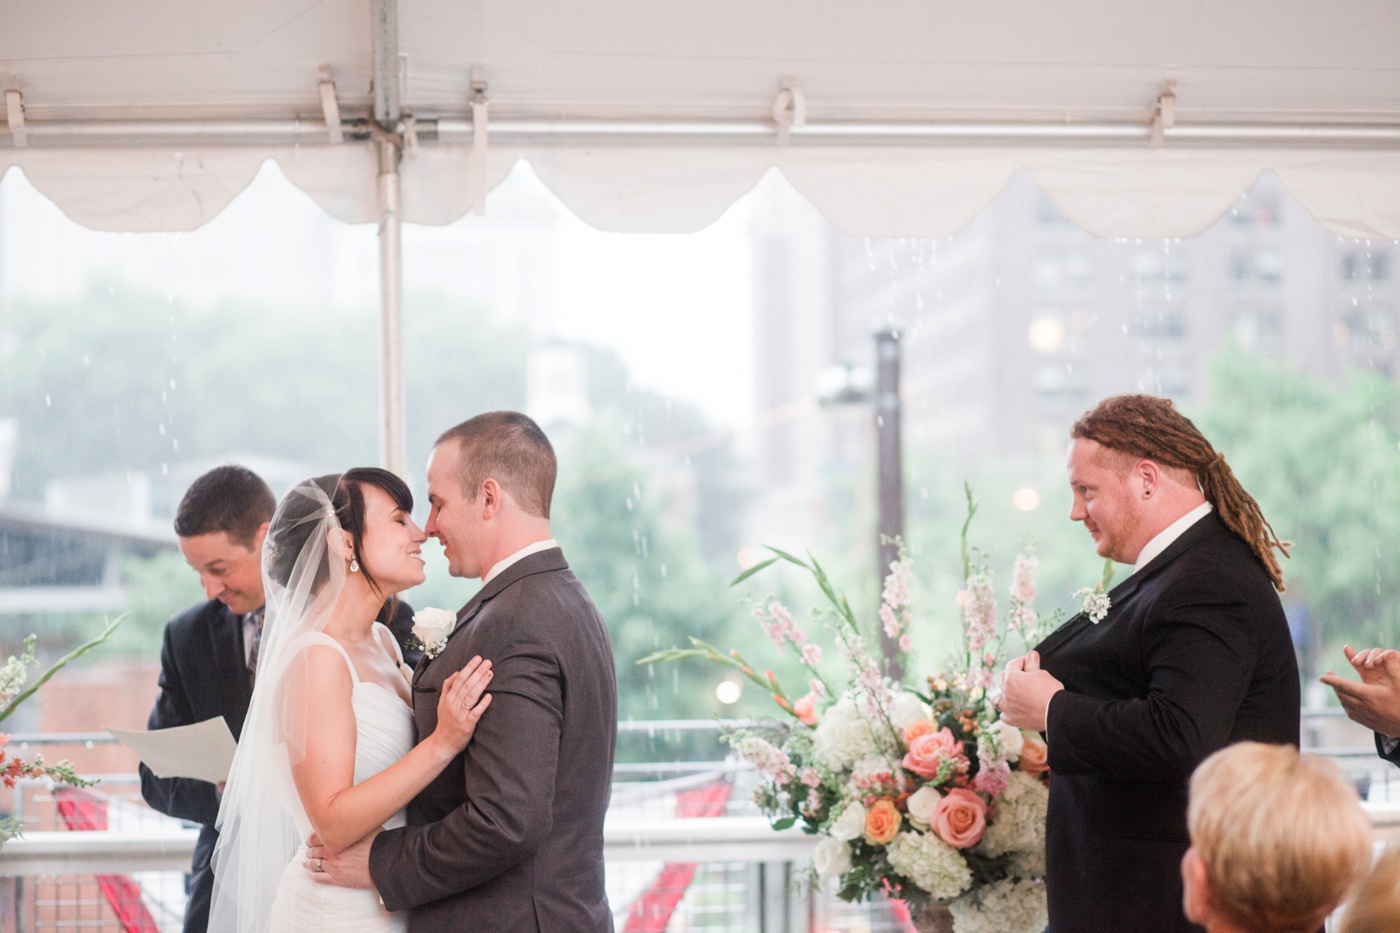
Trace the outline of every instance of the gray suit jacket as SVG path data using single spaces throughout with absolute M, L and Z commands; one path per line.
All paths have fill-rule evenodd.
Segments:
M 592 602 L 557 548 L 526 556 L 489 583 L 461 610 L 458 623 L 440 656 L 419 663 L 412 687 L 418 736 L 434 731 L 440 684 L 477 654 L 493 662 L 492 702 L 466 751 L 409 805 L 409 826 L 380 833 L 372 845 L 370 873 L 389 910 L 411 908 L 410 931 L 455 931 L 468 928 L 479 933 L 592 933 L 613 930 L 604 888 L 603 821 L 609 801 L 617 716 L 614 665 L 608 633 Z

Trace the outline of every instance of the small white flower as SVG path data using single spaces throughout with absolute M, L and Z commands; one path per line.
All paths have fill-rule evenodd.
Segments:
M 852 801 L 830 827 L 829 832 L 833 838 L 846 842 L 853 840 L 862 836 L 865 828 L 866 816 L 865 808 L 857 801 Z
M 932 710 L 915 695 L 904 691 L 899 691 L 894 694 L 889 710 L 889 714 L 892 724 L 902 732 L 906 731 L 917 722 L 932 719 Z
M 838 877 L 852 868 L 851 848 L 849 843 L 825 834 L 816 845 L 813 855 L 813 866 L 822 880 Z
M 906 802 L 910 822 L 917 828 L 924 831 L 928 831 L 931 821 L 932 814 L 942 796 L 936 789 L 929 785 L 925 785 L 911 795 Z
M 1097 624 L 1105 618 L 1112 605 L 1108 594 L 1097 588 L 1083 588 L 1074 593 L 1075 598 L 1083 598 L 1083 611 L 1092 623 Z
M 427 607 L 414 612 L 412 633 L 424 648 L 425 656 L 431 659 L 441 653 L 456 623 L 456 615 L 449 611 L 437 608 Z
M 1010 764 L 1018 761 L 1024 746 L 1024 737 L 1020 730 L 1001 720 L 998 720 L 989 727 L 994 734 L 1002 752 L 1002 758 Z

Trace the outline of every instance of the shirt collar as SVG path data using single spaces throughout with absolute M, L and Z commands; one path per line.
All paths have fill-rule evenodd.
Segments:
M 483 586 L 490 582 L 508 568 L 522 559 L 532 554 L 558 547 L 558 542 L 551 537 L 528 545 L 494 564 L 483 579 Z
M 1136 573 L 1164 551 L 1187 530 L 1213 510 L 1210 502 L 1204 502 L 1181 517 L 1149 541 L 1143 548 L 1134 566 L 1132 573 Z

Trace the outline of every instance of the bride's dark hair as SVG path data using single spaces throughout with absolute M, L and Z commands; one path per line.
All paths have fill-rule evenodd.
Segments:
M 288 585 L 297 561 L 318 525 L 316 520 L 325 505 L 299 490 L 310 484 L 319 487 L 329 499 L 341 528 L 350 533 L 352 538 L 352 556 L 359 564 L 366 581 L 377 592 L 377 582 L 362 557 L 365 523 L 364 485 L 373 486 L 386 494 L 397 508 L 407 513 L 413 510 L 413 496 L 403 480 L 388 470 L 370 467 L 351 469 L 342 474 L 330 474 L 305 480 L 285 496 L 270 527 L 266 544 L 269 550 L 268 573 L 271 579 L 284 586 Z M 319 589 L 328 577 L 328 566 L 323 562 L 317 571 L 312 588 Z

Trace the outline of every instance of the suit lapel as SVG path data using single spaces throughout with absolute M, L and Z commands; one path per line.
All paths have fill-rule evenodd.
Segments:
M 512 584 L 532 574 L 567 569 L 568 565 L 563 556 L 562 549 L 556 547 L 528 555 L 507 568 L 480 589 L 458 613 L 456 624 L 448 637 L 449 643 L 465 631 L 488 602 Z M 413 684 L 417 683 L 433 659 L 424 654 L 414 669 Z
M 224 671 L 228 686 L 235 700 L 231 712 L 233 720 L 241 724 L 245 718 L 251 700 L 252 684 L 248 673 L 242 619 L 220 604 L 218 608 L 218 615 L 212 630 L 217 661 L 214 669 Z
M 1131 598 L 1146 581 L 1159 574 L 1179 557 L 1200 542 L 1226 528 L 1216 512 L 1212 511 L 1187 529 L 1161 553 L 1109 591 L 1110 606 L 1108 615 L 1099 624 L 1106 624 L 1112 621 L 1115 612 Z M 1046 637 L 1036 649 L 1042 652 L 1054 649 L 1077 634 L 1092 626 L 1083 612 L 1079 612 L 1059 628 Z

